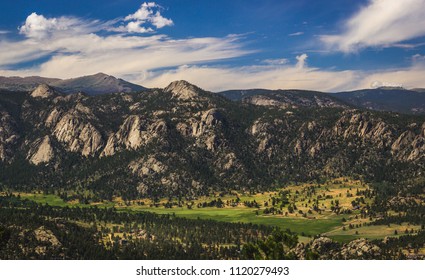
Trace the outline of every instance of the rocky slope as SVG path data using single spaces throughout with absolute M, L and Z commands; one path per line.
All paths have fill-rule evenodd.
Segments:
M 115 195 L 144 196 L 163 196 L 167 195 L 194 196 L 215 190 L 236 189 L 265 190 L 277 182 L 298 181 L 340 176 L 360 176 L 376 180 L 410 176 L 422 176 L 425 159 L 425 117 L 371 112 L 354 109 L 325 95 L 312 92 L 307 94 L 295 92 L 246 99 L 241 102 L 233 102 L 221 96 L 201 89 L 184 81 L 177 81 L 162 89 L 145 90 L 135 93 L 120 93 L 98 96 L 79 94 L 64 95 L 47 86 L 41 86 L 31 93 L 0 93 L 0 177 L 2 184 L 17 188 L 36 186 L 56 188 L 87 188 L 105 198 Z M 17 166 L 25 170 L 17 177 Z

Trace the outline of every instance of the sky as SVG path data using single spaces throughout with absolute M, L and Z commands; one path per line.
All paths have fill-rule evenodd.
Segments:
M 0 0 L 0 76 L 38 76 L 60 78 L 70 78 L 103 72 L 148 87 L 164 87 L 174 80 L 186 80 L 207 90 L 218 91 L 229 89 L 265 88 L 272 89 L 306 89 L 332 92 L 384 86 L 402 86 L 408 88 L 425 88 L 425 0 L 318 0 L 314 1 L 302 0 L 157 0 L 153 2 L 134 0 L 75 0 L 71 1 L 51 0 Z

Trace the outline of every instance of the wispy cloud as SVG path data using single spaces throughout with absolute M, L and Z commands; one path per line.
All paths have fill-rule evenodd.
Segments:
M 304 32 L 297 32 L 293 33 L 287 35 L 289 36 L 300 36 L 304 34 Z
M 422 56 L 417 56 L 412 59 L 412 65 L 403 69 L 390 69 L 386 71 L 369 71 L 353 70 L 339 71 L 308 67 L 306 63 L 307 55 L 299 55 L 296 64 L 274 65 L 254 65 L 246 67 L 218 67 L 190 65 L 186 65 L 164 71 L 151 71 L 139 79 L 134 79 L 134 81 L 147 86 L 156 87 L 165 87 L 170 81 L 184 79 L 196 84 L 208 90 L 217 91 L 232 89 L 264 88 L 273 89 L 306 89 L 333 92 L 375 87 L 381 85 L 402 85 L 408 88 L 425 87 L 425 83 L 422 80 L 425 74 L 425 61 Z M 212 80 L 211 77 L 218 77 Z
M 279 59 L 268 59 L 262 60 L 263 63 L 271 65 L 284 65 L 289 63 L 289 60 L 285 58 L 281 58 Z
M 329 48 L 335 50 L 343 52 L 355 52 L 362 48 L 371 47 L 380 47 L 397 46 L 398 43 L 425 36 L 425 0 L 370 0 L 368 4 L 362 8 L 347 21 L 339 34 L 335 35 L 325 35 L 320 37 L 322 42 Z

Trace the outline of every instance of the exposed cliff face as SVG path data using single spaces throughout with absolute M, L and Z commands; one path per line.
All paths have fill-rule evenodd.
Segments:
M 77 152 L 84 156 L 94 156 L 102 147 L 104 142 L 101 134 L 94 125 L 93 125 L 78 113 L 78 110 L 72 110 L 62 115 L 53 130 L 53 133 L 57 140 L 65 145 L 66 149 L 72 152 Z
M 379 148 L 387 147 L 392 139 L 393 134 L 391 130 L 387 124 L 381 120 L 375 118 L 371 119 L 367 114 L 358 113 L 355 111 L 347 111 L 337 122 L 334 127 L 334 131 L 336 135 L 344 137 L 346 139 L 353 136 L 358 137 L 364 139 L 370 140 L 377 144 Z
M 124 123 L 122 124 L 117 132 L 113 134 L 109 137 L 105 147 L 100 156 L 109 156 L 113 155 L 119 151 L 126 149 L 131 150 L 135 150 L 146 144 L 150 143 L 152 140 L 164 135 L 167 131 L 167 124 L 162 120 L 156 120 L 150 123 L 146 120 L 142 120 L 142 116 L 135 115 L 131 115 L 125 119 Z
M 37 139 L 33 144 L 33 146 L 29 153 L 27 157 L 32 164 L 37 165 L 50 162 L 53 159 L 54 155 L 54 151 L 52 146 L 51 141 L 49 136 L 45 136 L 44 138 Z
M 407 161 L 414 161 L 423 158 L 425 154 L 425 134 L 422 128 L 417 134 L 412 130 L 408 130 L 402 133 L 397 139 L 397 140 L 392 143 L 391 150 L 392 154 L 400 160 Z M 423 128 L 425 124 L 420 127 Z

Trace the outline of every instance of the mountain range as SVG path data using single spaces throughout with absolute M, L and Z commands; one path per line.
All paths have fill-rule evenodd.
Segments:
M 79 93 L 77 92 L 85 93 L 90 95 L 105 94 L 117 92 L 134 92 L 144 90 L 144 87 L 114 77 L 103 73 L 98 73 L 98 74 L 63 80 L 59 79 L 39 77 L 27 77 L 23 78 L 19 77 L 0 77 L 0 89 L 12 91 L 31 91 L 41 84 L 45 84 L 50 86 L 63 93 Z
M 406 89 L 398 87 L 381 87 L 374 89 L 365 89 L 353 91 L 330 93 L 302 90 L 277 90 L 259 89 L 237 90 L 229 90 L 217 93 L 231 100 L 252 103 L 269 106 L 282 107 L 295 105 L 299 103 L 306 106 L 310 97 L 314 99 L 312 104 L 327 106 L 339 105 L 371 110 L 382 111 L 388 111 L 409 114 L 425 114 L 425 89 Z M 38 77 L 0 77 L 0 90 L 19 91 L 32 91 L 38 86 L 42 84 L 48 85 L 58 92 L 63 94 L 82 93 L 90 95 L 107 94 L 121 92 L 138 92 L 146 89 L 145 87 L 102 73 L 98 74 L 62 80 L 61 79 Z
M 358 176 L 371 180 L 398 180 L 406 176 L 412 177 L 419 176 L 424 169 L 425 157 L 425 117 L 358 109 L 326 93 L 301 91 L 277 91 L 243 97 L 242 101 L 232 101 L 218 94 L 206 91 L 185 81 L 177 81 L 162 89 L 146 89 L 136 92 L 89 96 L 81 93 L 64 94 L 47 85 L 40 85 L 31 92 L 1 91 L 0 99 L 0 183 L 17 189 L 58 188 L 89 191 L 93 197 L 109 199 L 117 195 L 127 197 L 150 196 L 194 196 L 224 189 L 265 190 L 279 182 L 298 181 L 344 176 Z

